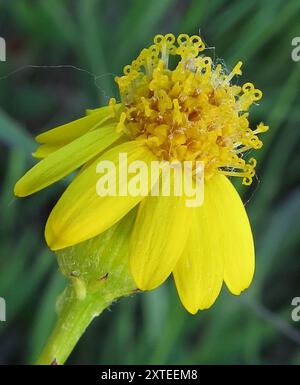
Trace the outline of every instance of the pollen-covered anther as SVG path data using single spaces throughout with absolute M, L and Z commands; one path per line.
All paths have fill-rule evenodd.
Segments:
M 207 179 L 217 173 L 242 177 L 244 184 L 250 184 L 254 175 L 255 165 L 253 159 L 247 163 L 241 158 L 247 150 L 261 148 L 262 142 L 257 135 L 264 132 L 269 128 L 261 122 L 254 131 L 249 128 L 248 111 L 251 105 L 261 99 L 263 93 L 251 83 L 245 83 L 242 87 L 232 84 L 232 78 L 241 75 L 242 61 L 238 62 L 229 74 L 223 65 L 214 63 L 210 57 L 203 54 L 205 45 L 199 36 L 179 35 L 177 40 L 173 34 L 155 36 L 153 45 L 141 51 L 140 55 L 129 65 L 124 68 L 124 76 L 116 78 L 120 90 L 122 106 L 120 111 L 118 130 L 122 130 L 132 138 L 145 140 L 148 146 L 160 159 L 185 161 L 184 160 L 200 161 L 204 162 L 204 174 Z M 169 68 L 170 56 L 178 57 L 174 70 Z

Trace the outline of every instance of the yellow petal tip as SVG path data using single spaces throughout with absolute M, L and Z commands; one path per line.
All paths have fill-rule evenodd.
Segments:
M 151 281 L 143 279 L 140 278 L 142 277 L 136 277 L 133 270 L 131 268 L 131 272 L 133 276 L 135 282 L 138 289 L 142 291 L 149 291 L 154 289 L 158 287 L 159 285 L 156 284 Z
M 14 195 L 17 197 L 24 197 L 28 195 L 24 189 L 22 185 L 21 180 L 20 180 L 15 184 L 14 189 Z
M 45 231 L 45 239 L 47 244 L 50 249 L 50 250 L 55 251 L 65 248 L 69 246 L 71 245 L 69 245 L 64 243 L 60 238 L 56 237 L 50 237 Z
M 42 159 L 43 157 L 37 152 L 39 151 L 36 151 L 31 153 L 32 157 L 36 158 L 37 159 Z
M 49 228 L 48 221 L 45 228 L 45 234 L 44 234 L 46 242 L 48 246 L 52 251 L 56 251 L 67 247 L 71 245 L 63 241 L 63 239 L 57 235 L 52 231 L 49 230 Z
M 187 307 L 184 303 L 183 305 L 184 307 L 188 312 L 189 313 L 192 315 L 196 315 L 198 313 L 199 309 L 197 308 L 192 307 L 188 306 Z

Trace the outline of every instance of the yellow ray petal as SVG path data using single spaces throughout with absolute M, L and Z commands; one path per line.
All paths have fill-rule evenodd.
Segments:
M 57 144 L 42 144 L 37 148 L 35 152 L 32 153 L 32 156 L 38 159 L 43 159 L 45 158 L 54 152 L 65 146 L 65 144 L 59 143 Z M 115 142 L 112 144 L 114 145 L 118 144 L 123 143 L 126 141 L 126 137 L 124 136 L 122 136 Z M 89 163 L 93 161 L 93 158 L 92 160 L 87 163 Z M 100 129 L 102 129 L 102 127 L 97 128 Z
M 225 251 L 224 257 L 224 280 L 228 288 L 233 294 L 238 295 L 250 285 L 253 278 L 255 267 L 255 254 L 253 238 L 248 216 L 242 201 L 236 190 L 230 181 L 225 177 L 221 175 L 215 178 L 214 187 L 216 191 L 222 198 L 220 213 L 224 212 L 220 216 L 220 222 L 223 218 L 223 235 L 220 242 L 223 246 Z
M 32 156 L 38 159 L 42 159 L 61 148 L 64 145 L 58 144 L 43 144 L 39 146 L 33 154 L 32 152 Z
M 57 127 L 40 134 L 35 138 L 38 143 L 57 144 L 65 144 L 70 142 L 91 130 L 101 126 L 114 116 L 114 112 L 110 106 L 105 106 L 94 112 L 88 115 L 76 120 L 66 124 Z
M 51 154 L 37 164 L 31 169 L 16 183 L 14 191 L 15 195 L 20 197 L 29 195 L 46 187 L 67 175 L 98 154 L 119 138 L 121 134 L 116 132 L 116 125 L 102 127 L 101 129 L 90 132 L 83 136 L 77 139 Z
M 217 175 L 205 183 L 205 195 L 203 205 L 194 211 L 197 217 L 193 222 L 186 249 L 174 269 L 174 275 L 178 291 L 182 302 L 189 312 L 194 314 L 200 309 L 208 308 L 213 304 L 220 291 L 223 277 L 231 293 L 238 295 L 251 284 L 254 271 L 254 250 L 252 234 L 246 211 L 240 198 L 232 184 L 225 176 Z
M 140 205 L 130 244 L 130 263 L 132 274 L 139 289 L 146 290 L 150 290 L 156 288 L 169 276 L 182 252 L 186 242 L 190 225 L 190 218 L 191 208 L 185 206 L 186 198 L 183 196 L 148 196 Z
M 86 109 L 86 115 L 88 115 L 99 112 L 102 108 L 105 108 L 103 107 L 98 107 L 100 108 L 90 109 Z
M 99 158 L 100 154 L 97 154 L 97 155 L 85 163 L 78 171 L 75 177 L 75 178 L 77 177 L 84 171 L 89 167 Z M 128 137 L 127 137 L 123 135 L 119 139 L 114 142 L 108 147 L 104 150 L 106 151 L 110 150 L 110 149 L 128 141 Z
M 81 173 L 69 186 L 59 200 L 49 216 L 46 226 L 45 233 L 46 240 L 50 248 L 54 250 L 61 249 L 91 238 L 104 231 L 118 221 L 138 203 L 144 197 L 131 195 L 123 196 L 109 196 L 101 197 L 97 194 L 96 187 L 100 176 L 96 172 L 96 168 L 100 161 L 112 161 L 116 166 L 117 171 L 116 173 L 117 177 L 119 168 L 125 166 L 119 163 L 119 153 L 127 153 L 128 165 L 133 161 L 141 159 L 149 165 L 151 161 L 155 159 L 154 155 L 147 147 L 136 141 L 130 141 L 113 148 L 102 155 L 88 168 Z M 133 176 L 128 175 L 128 182 Z
M 177 263 L 173 272 L 178 293 L 182 303 L 189 312 L 194 314 L 200 309 L 204 309 L 208 308 L 214 303 L 220 292 L 222 286 L 224 265 L 223 260 L 223 253 L 216 249 L 216 235 L 218 238 L 218 224 L 215 218 L 212 218 L 212 203 L 208 196 L 209 192 L 206 192 L 203 206 L 192 209 L 192 223 L 187 243 L 182 255 Z

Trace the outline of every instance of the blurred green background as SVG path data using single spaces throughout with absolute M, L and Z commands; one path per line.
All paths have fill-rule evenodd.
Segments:
M 258 177 L 250 189 L 244 189 L 238 184 L 250 215 L 256 240 L 257 258 L 256 276 L 250 290 L 240 297 L 232 297 L 224 288 L 221 296 L 210 310 L 191 316 L 182 308 L 171 280 L 155 291 L 120 300 L 91 325 L 67 363 L 118 364 L 193 364 L 197 363 L 220 364 L 296 364 L 300 362 L 300 324 L 291 320 L 292 298 L 300 295 L 300 261 L 299 257 L 300 201 L 299 175 L 300 167 L 300 86 L 300 64 L 291 60 L 291 39 L 300 35 L 300 0 L 234 0 L 150 0 L 83 0 L 73 1 L 51 0 L 19 1 L 0 1 L 0 35 L 7 40 L 7 62 L 0 62 L 0 280 L 0 295 L 7 300 L 7 322 L 0 322 L 0 364 L 31 363 L 36 359 L 55 321 L 54 301 L 66 283 L 58 271 L 54 255 L 47 250 L 43 237 L 43 228 L 47 215 L 64 186 L 63 181 L 25 200 L 14 199 L 12 192 L 14 183 L 33 163 L 30 153 L 35 148 L 33 137 L 39 132 L 83 115 L 86 108 L 98 107 L 116 93 L 113 77 L 146 45 L 150 45 L 155 33 L 200 33 L 215 59 L 222 58 L 229 69 L 240 59 L 245 63 L 241 82 L 252 81 L 265 93 L 259 106 L 252 107 L 252 126 L 263 120 L 272 127 L 264 137 L 265 147 L 257 153 Z

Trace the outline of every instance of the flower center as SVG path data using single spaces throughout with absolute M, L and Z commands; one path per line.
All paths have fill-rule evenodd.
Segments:
M 252 157 L 247 164 L 242 157 L 246 150 L 261 148 L 262 143 L 257 134 L 267 131 L 268 127 L 261 122 L 254 131 L 249 128 L 248 113 L 249 107 L 262 97 L 262 92 L 254 87 L 252 83 L 247 83 L 240 87 L 231 83 L 233 77 L 241 74 L 242 62 L 238 62 L 229 75 L 223 65 L 213 63 L 211 58 L 200 53 L 206 48 L 199 36 L 179 35 L 176 43 L 174 35 L 168 34 L 164 36 L 158 34 L 154 39 L 154 44 L 140 53 L 136 60 L 124 68 L 124 76 L 116 78 L 119 87 L 122 105 L 119 124 L 119 129 L 123 130 L 132 138 L 144 141 L 159 159 L 186 161 L 202 161 L 204 165 L 204 174 L 207 179 L 216 173 L 242 177 L 245 185 L 251 184 L 256 162 Z M 169 61 L 179 56 L 179 61 L 173 70 L 169 69 Z

